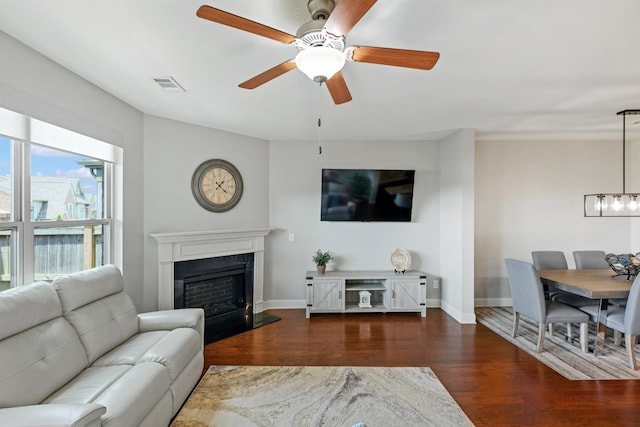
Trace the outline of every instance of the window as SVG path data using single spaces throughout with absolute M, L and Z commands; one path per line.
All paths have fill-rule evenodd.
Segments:
M 100 141 L 0 108 L 0 290 L 37 280 L 51 281 L 57 276 L 87 269 L 111 262 L 112 255 L 110 249 L 112 240 L 110 203 L 115 147 Z

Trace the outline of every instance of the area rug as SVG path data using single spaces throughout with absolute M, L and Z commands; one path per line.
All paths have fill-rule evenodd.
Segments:
M 535 350 L 537 341 L 538 325 L 524 316 L 520 317 L 518 334 L 517 338 L 512 338 L 513 312 L 511 307 L 477 307 L 476 316 L 478 322 L 487 327 L 568 379 L 575 380 L 635 379 L 640 379 L 640 371 L 633 371 L 628 364 L 626 350 L 623 345 L 614 345 L 612 330 L 608 330 L 605 339 L 604 348 L 598 352 L 598 356 L 593 356 L 592 350 L 595 337 L 595 324 L 590 322 L 589 337 L 590 351 L 587 355 L 581 351 L 579 345 L 579 326 L 575 325 L 572 329 L 573 335 L 573 343 L 567 341 L 567 331 L 565 325 L 561 324 L 554 325 L 554 336 L 550 336 L 548 332 L 545 336 L 543 351 L 539 354 Z M 640 350 L 636 345 L 636 351 Z
M 171 427 L 235 426 L 343 426 L 389 427 L 395 426 L 473 426 L 470 420 L 440 382 L 430 368 L 422 367 L 397 368 L 378 367 L 262 366 L 211 366 L 172 423 Z

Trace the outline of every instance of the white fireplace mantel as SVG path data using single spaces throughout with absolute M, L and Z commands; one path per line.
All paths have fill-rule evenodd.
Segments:
M 190 232 L 152 233 L 149 235 L 156 240 L 158 245 L 158 306 L 160 310 L 174 309 L 174 263 L 176 262 L 248 253 L 254 253 L 254 314 L 262 313 L 264 304 L 263 296 L 264 280 L 264 262 L 265 238 L 272 229 L 268 228 Z

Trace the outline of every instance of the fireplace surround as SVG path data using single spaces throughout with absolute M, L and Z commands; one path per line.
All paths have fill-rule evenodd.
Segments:
M 181 297 L 175 293 L 175 281 L 176 263 L 195 260 L 196 265 L 207 262 L 198 260 L 203 260 L 230 257 L 237 260 L 237 256 L 245 257 L 250 255 L 252 259 L 252 266 L 242 274 L 250 274 L 252 281 L 252 292 L 250 306 L 245 305 L 244 309 L 248 310 L 247 316 L 252 317 L 252 327 L 260 327 L 263 323 L 264 300 L 263 299 L 265 238 L 272 229 L 266 228 L 189 232 L 153 233 L 149 235 L 156 240 L 158 249 L 158 309 L 162 310 L 178 308 L 175 303 Z M 179 272 L 182 267 L 176 268 Z

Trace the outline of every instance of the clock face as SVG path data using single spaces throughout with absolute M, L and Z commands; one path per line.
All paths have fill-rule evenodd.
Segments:
M 221 205 L 230 201 L 236 192 L 236 181 L 232 174 L 227 170 L 223 168 L 212 168 L 207 170 L 202 177 L 201 188 L 204 195 L 210 202 L 217 205 Z
M 206 209 L 213 212 L 224 212 L 234 207 L 239 201 L 242 195 L 243 187 L 242 179 L 238 170 L 230 163 L 224 160 L 218 159 L 214 159 L 203 162 L 196 170 L 192 178 L 192 190 L 194 197 L 199 204 Z

